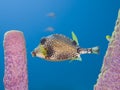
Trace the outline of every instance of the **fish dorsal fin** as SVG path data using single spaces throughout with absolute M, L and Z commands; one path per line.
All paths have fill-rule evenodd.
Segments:
M 74 32 L 72 31 L 71 35 L 72 33 L 72 38 L 75 42 L 76 40 L 77 45 L 79 45 L 77 36 L 76 36 Z
M 54 34 L 50 37 L 53 39 L 55 39 L 61 41 L 70 45 L 73 45 L 73 42 L 71 41 L 74 41 L 69 38 L 61 34 Z

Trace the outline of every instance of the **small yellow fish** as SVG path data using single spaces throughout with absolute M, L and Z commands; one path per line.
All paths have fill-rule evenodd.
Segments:
M 106 38 L 109 42 L 111 40 L 111 36 L 110 35 L 106 35 Z
M 80 56 L 82 54 L 98 54 L 99 52 L 99 47 L 95 46 L 97 47 L 89 48 L 81 48 L 79 45 L 77 37 L 73 31 L 72 34 L 72 39 L 70 39 L 67 37 L 61 34 L 53 34 L 49 36 L 42 38 L 40 43 L 32 52 L 32 56 L 42 58 L 46 60 L 53 61 L 57 61 L 70 60 L 74 61 L 72 60 L 80 60 L 80 61 L 82 60 Z

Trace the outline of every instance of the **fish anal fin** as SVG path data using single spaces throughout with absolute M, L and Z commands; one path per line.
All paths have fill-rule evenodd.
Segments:
M 75 60 L 80 61 L 82 61 L 82 59 L 80 55 L 79 57 L 71 59 L 70 62 L 70 63 Z
M 80 57 L 79 57 L 74 60 L 82 61 L 82 58 Z

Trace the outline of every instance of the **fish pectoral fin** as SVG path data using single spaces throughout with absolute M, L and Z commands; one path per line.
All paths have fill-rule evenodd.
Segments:
M 79 45 L 77 36 L 76 36 L 74 32 L 72 31 L 71 35 L 72 33 L 72 38 L 77 44 L 78 45 Z
M 44 50 L 46 49 L 42 46 L 44 45 L 40 45 L 40 50 L 43 55 L 47 56 L 47 50 Z

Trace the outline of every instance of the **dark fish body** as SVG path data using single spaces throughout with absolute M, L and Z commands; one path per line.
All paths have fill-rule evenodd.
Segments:
M 46 59 L 46 60 L 55 61 L 71 60 L 77 59 L 80 58 L 80 54 L 94 53 L 92 52 L 92 48 L 84 49 L 85 48 L 80 48 L 77 44 L 77 42 L 73 40 L 68 38 L 61 34 L 54 34 L 43 38 L 42 38 L 40 43 L 36 49 L 35 47 L 35 49 L 32 53 L 32 55 L 38 57 Z M 45 52 L 42 52 L 43 51 Z

